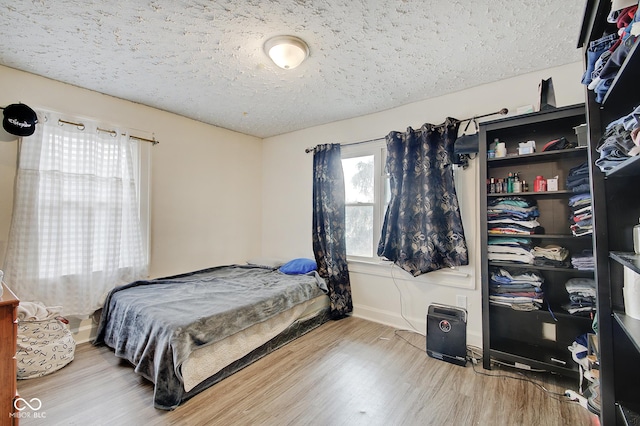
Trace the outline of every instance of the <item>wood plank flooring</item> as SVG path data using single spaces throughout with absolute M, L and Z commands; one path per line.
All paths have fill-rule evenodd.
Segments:
M 59 371 L 41 378 L 19 381 L 18 388 L 21 397 L 27 400 L 38 397 L 43 405 L 37 413 L 25 408 L 20 425 L 365 425 L 592 425 L 592 414 L 575 403 L 561 401 L 548 395 L 538 387 L 526 381 L 477 374 L 471 366 L 461 367 L 433 359 L 425 355 L 425 337 L 409 332 L 397 332 L 412 344 L 397 337 L 393 328 L 356 318 L 349 318 L 335 322 L 329 322 L 217 384 L 170 412 L 153 409 L 153 384 L 135 374 L 128 362 L 119 360 L 109 348 L 83 344 L 78 346 L 74 361 Z M 566 388 L 576 388 L 574 381 L 555 376 L 528 374 L 552 392 L 563 393 Z M 477 372 L 522 377 L 510 369 L 484 371 L 479 363 Z

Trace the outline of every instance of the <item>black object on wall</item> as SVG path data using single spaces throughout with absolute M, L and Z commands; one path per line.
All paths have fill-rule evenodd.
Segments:
M 2 122 L 4 130 L 13 135 L 20 136 L 31 136 L 35 131 L 37 121 L 38 122 L 36 113 L 27 105 L 20 103 L 9 105 L 3 108 L 3 115 L 4 117 Z

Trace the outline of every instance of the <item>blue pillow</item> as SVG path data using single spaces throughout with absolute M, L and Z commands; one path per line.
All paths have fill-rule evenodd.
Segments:
M 305 274 L 318 269 L 315 261 L 311 259 L 303 258 L 298 258 L 290 261 L 286 263 L 279 268 L 280 271 L 286 274 Z

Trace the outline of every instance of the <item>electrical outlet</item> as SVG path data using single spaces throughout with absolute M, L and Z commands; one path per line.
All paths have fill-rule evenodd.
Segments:
M 542 323 L 542 330 L 543 338 L 547 340 L 556 341 L 556 325 L 552 323 Z
M 467 309 L 467 296 L 461 295 L 457 295 L 456 298 L 456 305 L 461 308 Z

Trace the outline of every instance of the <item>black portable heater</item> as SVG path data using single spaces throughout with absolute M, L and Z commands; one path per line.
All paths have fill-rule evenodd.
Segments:
M 426 351 L 430 357 L 445 361 L 462 366 L 466 366 L 466 325 L 467 313 L 465 309 L 457 307 L 435 304 L 431 304 L 428 309 L 427 321 Z

